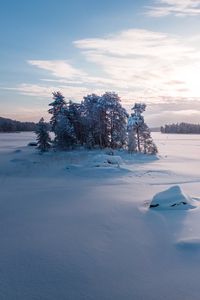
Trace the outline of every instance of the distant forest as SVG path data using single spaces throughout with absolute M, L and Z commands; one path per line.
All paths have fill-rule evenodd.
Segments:
M 181 123 L 173 124 L 169 124 L 161 127 L 161 132 L 163 133 L 167 133 L 184 134 L 200 134 L 200 124 L 183 123 L 183 122 Z
M 36 124 L 33 122 L 22 122 L 14 120 L 1 117 L 0 118 L 0 132 L 12 132 L 29 131 L 35 131 L 36 129 Z

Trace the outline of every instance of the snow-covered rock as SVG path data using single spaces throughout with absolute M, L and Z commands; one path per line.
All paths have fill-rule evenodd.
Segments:
M 195 205 L 191 202 L 193 202 L 192 198 L 191 198 L 183 193 L 180 187 L 181 186 L 175 185 L 166 190 L 156 194 L 153 198 L 150 204 L 150 208 L 163 209 L 176 209 L 185 210 L 195 208 Z
M 105 167 L 109 166 L 114 165 L 120 166 L 122 163 L 122 158 L 119 156 L 114 155 L 98 154 L 99 155 L 94 156 L 92 160 L 92 165 L 96 167 Z

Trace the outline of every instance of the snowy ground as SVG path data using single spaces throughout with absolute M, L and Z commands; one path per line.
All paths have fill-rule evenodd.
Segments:
M 200 162 L 199 158 L 200 136 L 194 135 L 162 135 L 154 132 L 154 139 L 160 151 L 158 158 L 130 155 L 117 151 L 116 156 L 121 156 L 120 164 L 105 163 L 105 152 L 102 160 L 101 151 L 77 151 L 65 153 L 50 153 L 40 156 L 33 147 L 26 147 L 27 143 L 34 140 L 34 134 L 30 133 L 16 134 L 0 134 L 0 300 L 123 300 L 152 300 L 178 300 L 199 299 L 200 291 L 199 281 L 200 273 L 200 208 L 198 207 L 200 195 Z M 169 188 L 176 184 L 197 202 L 197 208 L 189 210 L 172 210 L 158 211 L 148 208 L 151 200 L 155 194 Z

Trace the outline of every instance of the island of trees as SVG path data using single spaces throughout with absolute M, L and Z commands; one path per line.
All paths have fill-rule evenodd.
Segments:
M 100 96 L 95 94 L 88 95 L 79 103 L 71 102 L 73 101 L 66 102 L 64 96 L 59 92 L 53 92 L 53 100 L 49 105 L 50 107 L 49 112 L 51 115 L 50 125 L 55 137 L 51 143 L 48 133 L 47 135 L 48 128 L 45 126 L 43 118 L 40 121 L 36 131 L 39 151 L 47 151 L 51 145 L 54 149 L 61 150 L 65 150 L 72 149 L 79 146 L 85 147 L 89 149 L 103 149 L 107 148 L 116 149 L 127 149 L 131 153 L 157 154 L 157 148 L 152 139 L 149 127 L 147 125 L 144 120 L 143 113 L 146 109 L 146 105 L 142 103 L 135 103 L 132 109 L 132 113 L 130 116 L 122 106 L 120 97 L 115 92 L 107 92 Z
M 161 127 L 161 132 L 164 133 L 184 134 L 200 134 L 200 124 L 195 124 L 187 123 L 181 122 L 183 123 L 169 124 Z

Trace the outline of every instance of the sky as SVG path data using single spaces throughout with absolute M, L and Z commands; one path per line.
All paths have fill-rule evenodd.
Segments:
M 48 121 L 48 105 L 51 101 L 52 91 L 61 91 L 68 101 L 68 98 L 79 103 L 85 95 L 93 93 L 102 94 L 106 91 L 113 91 L 119 94 L 123 106 L 130 112 L 135 102 L 144 102 L 148 105 L 145 115 L 150 126 L 159 126 L 166 123 L 186 121 L 200 124 L 200 0 L 77 0 L 5 0 L 0 0 L 0 107 L 0 116 L 21 120 L 38 121 L 42 116 Z

